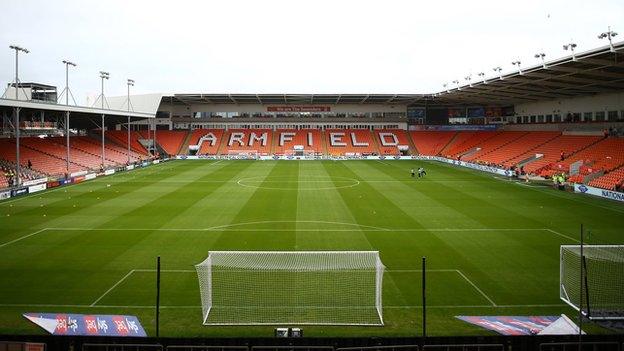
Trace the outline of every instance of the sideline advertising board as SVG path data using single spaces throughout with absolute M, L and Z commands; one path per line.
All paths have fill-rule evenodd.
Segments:
M 579 193 L 588 194 L 617 201 L 624 202 L 624 193 L 615 191 L 598 188 L 582 184 L 574 184 L 574 191 Z
M 26 181 L 21 184 L 24 186 L 29 186 L 38 184 L 42 183 L 46 183 L 48 180 L 48 178 L 46 176 L 45 178 L 41 178 L 32 180 Z
M 122 315 L 92 315 L 57 313 L 26 313 L 22 315 L 30 321 L 34 323 L 53 335 L 90 336 L 140 337 L 147 337 L 146 333 L 140 322 L 136 316 Z
M 33 193 L 45 190 L 47 188 L 47 184 L 46 183 L 42 183 L 44 184 L 40 184 L 31 186 L 28 187 L 28 191 L 29 193 Z

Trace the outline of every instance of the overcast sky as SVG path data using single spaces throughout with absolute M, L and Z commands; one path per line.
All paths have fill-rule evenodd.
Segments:
M 512 60 L 520 59 L 525 67 L 539 63 L 532 55 L 542 50 L 550 60 L 566 55 L 561 46 L 573 40 L 581 51 L 608 44 L 596 36 L 610 25 L 624 37 L 624 0 L 561 0 L 545 1 L 465 0 L 459 1 L 376 0 L 246 1 L 232 0 L 210 1 L 108 1 L 62 1 L 0 0 L 0 82 L 4 87 L 14 76 L 14 54 L 8 47 L 12 43 L 28 48 L 32 53 L 20 56 L 20 80 L 58 85 L 60 91 L 64 86 L 64 68 L 60 61 L 66 58 L 79 64 L 70 74 L 70 84 L 78 103 L 85 104 L 86 96 L 99 94 L 99 70 L 109 71 L 112 77 L 106 84 L 106 96 L 125 94 L 125 79 L 136 79 L 135 93 L 426 93 L 441 91 L 443 83 L 481 72 L 493 76 L 492 67 L 501 66 L 506 71 L 512 71 Z

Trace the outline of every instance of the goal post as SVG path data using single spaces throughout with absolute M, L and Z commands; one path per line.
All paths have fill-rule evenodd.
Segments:
M 231 149 L 227 151 L 227 158 L 230 159 L 257 160 L 259 157 L 259 152 L 256 150 L 231 150 Z
M 584 260 L 581 256 L 580 245 L 563 245 L 560 249 L 560 298 L 565 302 L 578 311 L 582 307 L 581 313 L 593 320 L 624 320 L 624 245 L 583 245 L 583 252 Z M 581 294 L 581 284 L 583 284 L 583 290 Z M 581 283 L 582 271 L 584 278 Z
M 342 325 L 383 326 L 382 295 L 383 274 L 385 269 L 377 251 L 210 251 L 207 259 L 196 266 L 199 283 L 202 306 L 202 320 L 204 325 Z

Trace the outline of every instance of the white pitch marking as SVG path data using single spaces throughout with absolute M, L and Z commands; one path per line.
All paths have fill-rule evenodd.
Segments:
M 464 274 L 459 270 L 456 270 L 457 273 L 461 276 L 471 285 L 484 297 L 490 302 L 493 307 L 497 307 L 496 303 L 486 294 L 475 284 Z
M 153 309 L 155 306 L 137 305 L 95 305 L 97 306 L 85 305 L 59 304 L 0 304 L 0 307 L 5 307 L 9 308 L 14 307 L 43 307 L 66 308 L 106 308 L 147 309 Z M 499 305 L 495 306 L 487 305 L 437 305 L 427 306 L 427 308 L 452 309 L 475 308 L 494 308 L 498 309 L 505 308 L 545 308 L 566 307 L 566 304 L 526 304 L 524 305 Z M 169 306 L 160 306 L 160 308 L 167 309 L 200 309 L 203 307 L 199 305 L 175 305 Z M 389 305 L 382 308 L 395 309 L 419 309 L 423 307 L 420 305 Z
M 135 270 L 131 270 L 122 278 L 110 288 L 105 292 L 88 307 L 93 307 L 103 298 L 110 292 L 120 284 L 131 275 L 135 272 Z
M 49 228 L 44 228 L 30 234 L 26 235 L 5 243 L 0 244 L 0 248 L 9 245 L 27 238 L 38 234 L 42 232 L 47 230 Z
M 545 230 L 559 236 L 566 238 L 575 242 L 580 243 L 580 241 L 576 239 L 566 235 L 554 230 L 547 228 Z

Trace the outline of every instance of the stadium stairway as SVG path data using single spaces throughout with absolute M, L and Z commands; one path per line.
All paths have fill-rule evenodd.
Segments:
M 33 170 L 45 175 L 52 176 L 63 175 L 67 171 L 66 158 L 60 158 L 44 152 L 31 148 L 23 142 L 30 138 L 22 138 L 20 141 L 20 161 L 22 167 L 27 167 L 28 160 L 31 161 Z M 14 138 L 4 138 L 0 140 L 0 158 L 7 161 L 14 163 L 16 162 L 16 155 L 15 151 L 16 147 Z M 85 169 L 85 166 L 71 162 L 69 172 L 76 172 Z
M 180 148 L 177 153 L 179 155 L 188 155 L 189 153 L 189 146 L 191 138 L 193 133 L 192 132 L 188 132 L 185 137 Z
M 166 154 L 171 155 L 176 155 L 180 149 L 189 131 L 169 130 L 157 130 L 155 138 L 156 143 Z M 141 131 L 141 134 L 146 140 L 148 137 L 147 131 Z
M 191 134 L 190 141 L 190 145 L 197 145 L 200 147 L 197 151 L 197 155 L 217 155 L 219 151 L 220 144 L 222 143 L 224 131 L 223 129 L 195 129 Z M 211 141 L 212 137 L 214 137 L 215 141 Z M 206 139 L 207 136 L 210 136 L 210 139 Z
M 452 143 L 453 143 L 458 133 L 454 131 L 411 131 L 410 134 L 411 139 L 415 147 L 420 154 L 430 156 L 437 156 Z
M 580 175 L 586 175 L 598 172 L 607 172 L 624 165 L 624 138 L 612 137 L 601 140 L 571 155 L 564 160 L 552 166 L 556 169 L 569 169 L 571 164 L 580 161 L 584 164 L 580 169 Z
M 456 159 L 465 155 L 478 152 L 478 148 L 489 141 L 489 139 L 496 137 L 503 132 L 483 131 L 477 131 L 473 132 L 467 132 L 457 136 L 454 143 L 449 146 L 445 151 L 448 158 Z
M 111 142 L 116 144 L 121 147 L 125 149 L 127 148 L 127 131 L 123 130 L 111 130 L 105 132 L 105 137 Z M 149 154 L 146 148 L 138 141 L 143 137 L 136 131 L 131 131 L 131 135 L 130 144 L 131 150 L 135 152 L 142 157 L 148 156 Z
M 559 132 L 528 132 L 513 142 L 509 143 L 478 158 L 480 161 L 493 164 L 498 164 L 506 167 L 510 167 L 515 165 L 507 162 L 507 161 L 524 154 L 553 139 L 561 135 Z
M 469 156 L 462 158 L 466 161 L 471 161 L 486 162 L 483 157 L 503 147 L 516 142 L 516 141 L 524 136 L 529 134 L 529 132 L 521 131 L 503 131 L 488 139 L 481 143 L 477 144 L 478 150 L 472 153 Z
M 506 162 L 514 165 L 521 161 L 537 154 L 541 154 L 544 156 L 534 160 L 524 165 L 525 172 L 533 174 L 540 174 L 544 176 L 549 176 L 557 172 L 542 172 L 552 164 L 560 160 L 560 154 L 563 150 L 564 155 L 570 155 L 591 145 L 602 138 L 595 136 L 573 135 L 561 135 L 531 150 Z

